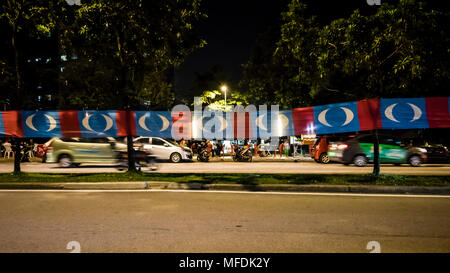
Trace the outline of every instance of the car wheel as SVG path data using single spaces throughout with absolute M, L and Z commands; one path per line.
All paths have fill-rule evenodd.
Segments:
M 180 154 L 178 153 L 172 153 L 170 157 L 170 161 L 173 163 L 178 163 L 180 162 L 182 158 Z
M 324 164 L 328 164 L 330 161 L 329 157 L 328 157 L 327 153 L 322 153 L 319 158 L 319 162 Z
M 367 158 L 363 155 L 359 155 L 355 157 L 353 161 L 354 165 L 355 165 L 359 167 L 363 167 L 367 165 Z
M 420 156 L 416 155 L 414 155 L 409 158 L 409 164 L 414 167 L 418 167 L 422 164 Z
M 71 166 L 72 164 L 72 160 L 71 156 L 64 154 L 59 157 L 59 163 L 60 167 L 67 168 Z

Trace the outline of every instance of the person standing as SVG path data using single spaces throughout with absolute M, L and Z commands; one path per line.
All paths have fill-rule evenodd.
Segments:
M 221 140 L 218 140 L 217 145 L 217 153 L 220 158 L 222 151 L 223 153 L 223 146 Z
M 207 147 L 206 149 L 209 155 L 212 156 L 212 145 L 210 141 L 208 139 L 206 142 L 206 147 Z
M 288 140 L 285 140 L 283 146 L 283 151 L 286 157 L 290 156 L 289 155 L 290 144 L 289 144 Z

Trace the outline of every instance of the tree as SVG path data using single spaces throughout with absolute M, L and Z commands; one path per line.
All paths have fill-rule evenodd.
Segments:
M 199 39 L 193 29 L 193 25 L 204 17 L 199 8 L 200 0 L 175 1 L 145 1 L 139 0 L 109 1 L 94 0 L 82 5 L 78 11 L 77 20 L 83 40 L 83 46 L 78 55 L 89 62 L 93 59 L 100 60 L 106 60 L 111 63 L 113 78 L 111 82 L 115 82 L 116 86 L 109 93 L 113 101 L 111 105 L 121 109 L 129 109 L 143 99 L 156 98 L 160 101 L 165 101 L 156 95 L 154 88 L 163 87 L 163 93 L 166 97 L 170 98 L 168 85 L 163 85 L 162 76 L 164 71 L 181 63 L 185 57 L 195 49 L 203 45 L 204 41 Z M 129 171 L 135 170 L 131 135 L 127 139 L 129 155 Z M 160 83 L 155 85 L 152 79 Z
M 450 40 L 446 26 L 449 22 L 449 13 L 429 8 L 422 1 L 410 0 L 400 0 L 395 6 L 384 3 L 373 15 L 362 15 L 357 9 L 348 17 L 337 19 L 327 23 L 318 23 L 317 17 L 309 15 L 307 7 L 298 0 L 292 0 L 286 12 L 282 13 L 282 23 L 280 29 L 280 35 L 272 56 L 264 56 L 261 62 L 255 54 L 245 66 L 243 83 L 252 95 L 262 91 L 273 102 L 277 102 L 283 107 L 294 107 L 376 97 L 445 96 L 450 79 L 449 70 L 449 56 Z

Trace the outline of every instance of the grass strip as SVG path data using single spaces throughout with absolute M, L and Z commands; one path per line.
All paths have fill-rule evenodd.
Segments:
M 18 174 L 6 173 L 0 174 L 0 183 L 28 182 L 46 182 L 50 183 L 55 182 L 112 182 L 135 181 L 162 181 L 184 183 L 227 184 L 259 185 L 260 184 L 294 184 L 339 185 L 372 185 L 395 186 L 450 186 L 450 176 L 427 176 L 405 175 L 383 175 L 376 176 L 369 174 L 356 174 L 352 175 L 348 174 L 226 174 L 170 173 L 153 173 L 131 172 L 123 173 L 70 173 L 62 174 L 40 173 L 22 173 Z

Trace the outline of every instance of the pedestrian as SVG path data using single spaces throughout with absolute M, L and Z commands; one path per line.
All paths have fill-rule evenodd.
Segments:
M 281 142 L 278 147 L 279 155 L 280 153 L 280 157 L 281 159 L 283 152 L 282 154 L 283 150 L 283 142 Z
M 283 147 L 284 150 L 283 151 L 287 158 L 289 156 L 289 152 L 290 146 L 288 140 L 285 140 Z
M 216 154 L 217 156 L 217 148 L 216 143 L 212 143 L 212 156 L 213 158 Z
M 210 141 L 208 140 L 207 139 L 206 144 L 207 148 L 206 149 L 209 155 L 212 156 L 212 145 Z
M 217 147 L 217 152 L 219 157 L 220 157 L 223 150 L 223 146 L 221 140 L 218 140 Z
M 186 141 L 183 139 L 181 139 L 180 144 L 181 147 L 186 147 Z

